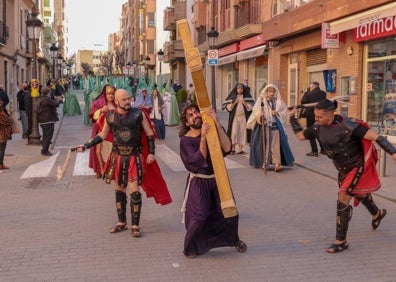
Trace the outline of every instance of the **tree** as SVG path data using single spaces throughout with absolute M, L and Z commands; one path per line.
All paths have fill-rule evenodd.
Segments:
M 84 75 L 88 75 L 89 73 L 93 73 L 92 67 L 87 63 L 84 62 L 82 63 L 81 64 L 82 71 Z
M 115 64 L 113 65 L 118 66 L 124 65 L 123 64 L 124 60 L 125 61 L 123 52 L 120 51 L 122 50 L 116 49 L 115 52 Z
M 100 59 L 102 68 L 105 68 L 107 70 L 108 74 L 112 74 L 113 59 L 113 55 L 111 51 L 106 51 L 108 52 L 102 52 L 101 55 Z

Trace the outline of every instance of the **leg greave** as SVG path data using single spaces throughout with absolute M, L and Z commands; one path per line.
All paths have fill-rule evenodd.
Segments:
M 118 219 L 120 223 L 126 223 L 126 210 L 127 200 L 126 193 L 116 190 L 115 193 L 116 207 L 117 211 Z
M 130 202 L 132 221 L 132 225 L 136 225 L 139 226 L 140 217 L 142 204 L 142 197 L 141 193 L 137 191 L 138 192 L 132 192 L 130 195 L 131 200 Z
M 379 210 L 375 203 L 374 202 L 371 194 L 366 194 L 368 195 L 364 198 L 357 198 L 359 202 L 361 202 L 367 209 L 370 213 L 373 216 L 377 214 Z
M 352 216 L 352 212 L 353 208 L 349 205 L 346 205 L 339 201 L 337 201 L 337 209 L 336 230 L 336 240 L 342 241 L 346 240 L 347 233 L 349 224 L 349 222 Z

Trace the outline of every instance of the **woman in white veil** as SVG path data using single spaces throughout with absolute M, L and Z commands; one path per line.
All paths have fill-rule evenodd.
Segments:
M 257 168 L 261 167 L 267 169 L 273 168 L 277 172 L 282 170 L 283 166 L 293 166 L 294 162 L 294 157 L 291 151 L 283 125 L 287 119 L 287 107 L 281 97 L 278 87 L 273 84 L 269 84 L 262 89 L 258 98 L 254 106 L 251 114 L 247 122 L 247 128 L 253 130 L 251 139 L 249 164 Z

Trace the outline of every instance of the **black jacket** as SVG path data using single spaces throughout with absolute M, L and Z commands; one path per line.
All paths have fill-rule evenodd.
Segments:
M 58 106 L 59 108 L 59 103 L 51 98 L 50 96 L 40 96 L 40 102 L 38 113 L 38 122 L 40 123 L 44 123 L 55 122 L 59 120 L 57 110 Z
M 18 106 L 19 110 L 21 110 L 25 111 L 25 95 L 30 95 L 27 90 L 20 89 L 17 94 L 17 98 Z
M 319 88 L 315 88 L 315 89 L 311 91 L 307 91 L 303 96 L 301 100 L 301 104 L 313 103 L 318 102 L 324 99 L 326 99 L 326 92 L 323 91 Z M 305 108 L 303 117 L 314 117 L 314 107 L 308 107 L 310 108 Z

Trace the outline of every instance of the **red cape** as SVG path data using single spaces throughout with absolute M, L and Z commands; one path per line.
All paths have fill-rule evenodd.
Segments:
M 380 180 L 378 176 L 376 165 L 378 160 L 378 153 L 376 148 L 373 142 L 365 139 L 361 139 L 363 149 L 364 153 L 364 170 L 362 175 L 357 184 L 353 190 L 354 193 L 359 194 L 372 193 L 380 189 L 381 185 Z M 345 192 L 353 180 L 356 173 L 357 168 L 354 168 L 343 180 L 340 185 L 340 190 Z M 366 127 L 369 127 L 365 122 L 359 121 L 360 124 Z
M 142 187 L 148 197 L 154 197 L 157 204 L 165 205 L 171 203 L 172 201 L 167 185 L 163 177 L 159 166 L 156 160 L 151 164 L 144 162 L 145 170 L 143 178 Z M 147 135 L 143 129 L 141 138 L 142 146 L 142 152 L 145 160 L 148 154 L 148 150 Z M 152 128 L 154 133 L 154 137 L 156 138 L 155 126 L 151 121 L 147 112 L 143 109 L 142 111 L 145 115 L 150 124 Z

